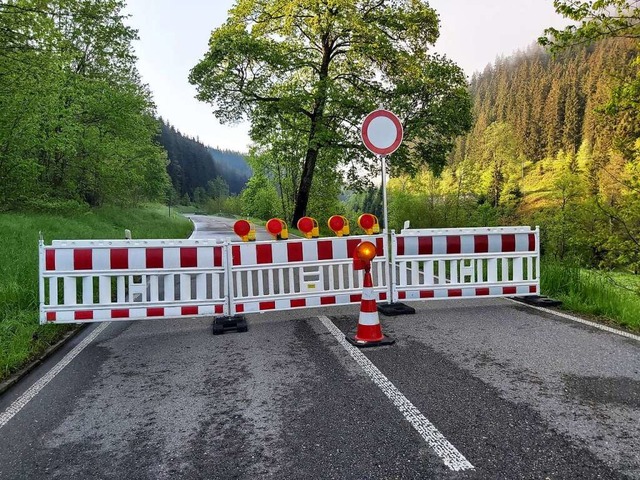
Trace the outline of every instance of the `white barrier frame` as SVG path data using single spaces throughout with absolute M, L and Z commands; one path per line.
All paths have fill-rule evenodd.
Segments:
M 118 320 L 130 320 L 159 317 L 168 318 L 200 317 L 218 314 L 228 314 L 229 296 L 225 247 L 229 243 L 212 240 L 101 240 L 53 241 L 51 246 L 45 246 L 41 238 L 39 245 L 40 274 L 39 279 L 39 320 L 41 324 L 52 323 L 79 323 L 85 321 L 96 322 Z M 163 268 L 136 267 L 132 268 L 104 268 L 113 249 L 127 249 L 127 263 L 129 263 L 129 251 L 134 250 L 137 264 L 144 249 L 163 249 Z M 211 265 L 200 265 L 185 267 L 175 264 L 176 251 L 182 248 L 196 249 L 196 264 L 211 259 Z M 69 268 L 76 250 L 90 250 L 91 262 L 100 264 L 102 268 L 78 269 Z M 61 268 L 47 269 L 47 252 L 53 252 L 55 265 L 60 251 Z M 164 268 L 164 249 L 169 249 L 173 266 Z M 220 265 L 215 267 L 215 248 L 220 248 Z
M 484 228 L 438 229 L 403 229 L 400 235 L 392 234 L 392 301 L 406 300 L 466 298 L 485 298 L 540 294 L 539 227 L 489 227 Z M 498 251 L 479 253 L 454 253 L 398 254 L 398 239 L 439 238 L 450 236 L 460 237 L 460 244 L 469 244 L 469 240 L 463 242 L 462 237 L 479 236 L 489 237 L 499 235 L 534 235 L 534 248 L 526 251 L 521 250 L 504 252 Z

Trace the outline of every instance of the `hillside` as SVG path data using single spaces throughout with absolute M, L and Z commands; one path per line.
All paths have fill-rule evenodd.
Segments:
M 200 188 L 207 190 L 210 182 L 220 176 L 228 185 L 230 194 L 239 194 L 251 175 L 251 171 L 242 154 L 238 152 L 214 149 L 206 146 L 197 140 L 184 135 L 166 121 L 161 119 L 161 132 L 157 141 L 164 147 L 167 152 L 169 163 L 167 170 L 174 188 L 181 198 L 187 195 L 193 200 L 195 189 Z

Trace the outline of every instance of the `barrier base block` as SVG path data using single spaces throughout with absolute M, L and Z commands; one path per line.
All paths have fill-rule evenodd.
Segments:
M 386 316 L 395 316 L 411 314 L 415 314 L 416 312 L 414 308 L 402 303 L 397 302 L 395 303 L 381 303 L 377 305 L 378 312 Z
M 562 305 L 561 301 L 544 296 L 534 295 L 524 296 L 511 297 L 515 300 L 527 304 L 535 306 L 546 307 L 556 307 Z
M 395 339 L 390 338 L 384 335 L 381 340 L 377 341 L 371 341 L 355 340 L 355 334 L 351 334 L 349 335 L 345 335 L 345 339 L 351 344 L 359 348 L 364 348 L 391 345 L 395 343 Z
M 213 327 L 213 334 L 218 335 L 222 334 L 227 330 L 235 330 L 238 332 L 248 332 L 248 325 L 246 319 L 244 315 L 235 315 L 233 316 L 220 316 L 214 318 Z

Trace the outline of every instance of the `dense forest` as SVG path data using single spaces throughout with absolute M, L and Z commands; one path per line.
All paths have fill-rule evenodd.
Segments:
M 617 101 L 630 81 L 638 76 L 638 66 L 631 61 L 638 55 L 637 41 L 625 39 L 608 39 L 586 46 L 574 47 L 553 57 L 537 45 L 507 58 L 501 58 L 471 79 L 470 88 L 474 106 L 474 125 L 469 134 L 460 138 L 441 176 L 425 170 L 413 178 L 401 177 L 391 180 L 392 220 L 396 226 L 410 218 L 414 226 L 451 226 L 525 223 L 540 224 L 543 230 L 545 252 L 559 259 L 572 259 L 588 265 L 640 269 L 640 196 L 638 148 L 639 125 L 636 109 Z
M 222 150 L 207 147 L 197 140 L 184 135 L 177 130 L 167 122 L 161 119 L 161 131 L 158 137 L 159 142 L 167 152 L 169 160 L 167 169 L 176 194 L 187 203 L 192 200 L 200 203 L 202 193 L 216 194 L 210 190 L 219 188 L 218 184 L 227 189 L 225 196 L 229 193 L 235 195 L 240 193 L 251 175 L 251 171 L 242 154 L 234 151 Z
M 155 142 L 158 126 L 150 93 L 141 83 L 136 69 L 132 43 L 137 37 L 136 31 L 125 25 L 122 13 L 124 0 L 93 2 L 77 0 L 14 0 L 0 3 L 0 210 L 85 204 L 95 206 L 107 203 L 128 203 L 164 198 L 169 183 L 166 168 L 166 154 Z

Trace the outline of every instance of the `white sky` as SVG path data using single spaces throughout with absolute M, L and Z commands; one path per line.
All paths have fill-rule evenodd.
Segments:
M 130 14 L 129 24 L 138 29 L 141 40 L 135 43 L 139 68 L 143 81 L 150 86 L 159 114 L 182 132 L 199 139 L 210 146 L 244 152 L 249 150 L 248 124 L 220 125 L 211 112 L 211 106 L 195 100 L 196 89 L 188 83 L 188 73 L 205 54 L 211 31 L 223 23 L 234 0 L 129 0 L 126 12 Z M 481 71 L 499 55 L 508 55 L 519 49 L 524 49 L 535 41 L 548 26 L 564 26 L 568 22 L 554 12 L 551 0 L 430 0 L 429 4 L 439 13 L 441 21 L 441 34 L 435 50 L 458 63 L 469 76 L 476 71 Z

